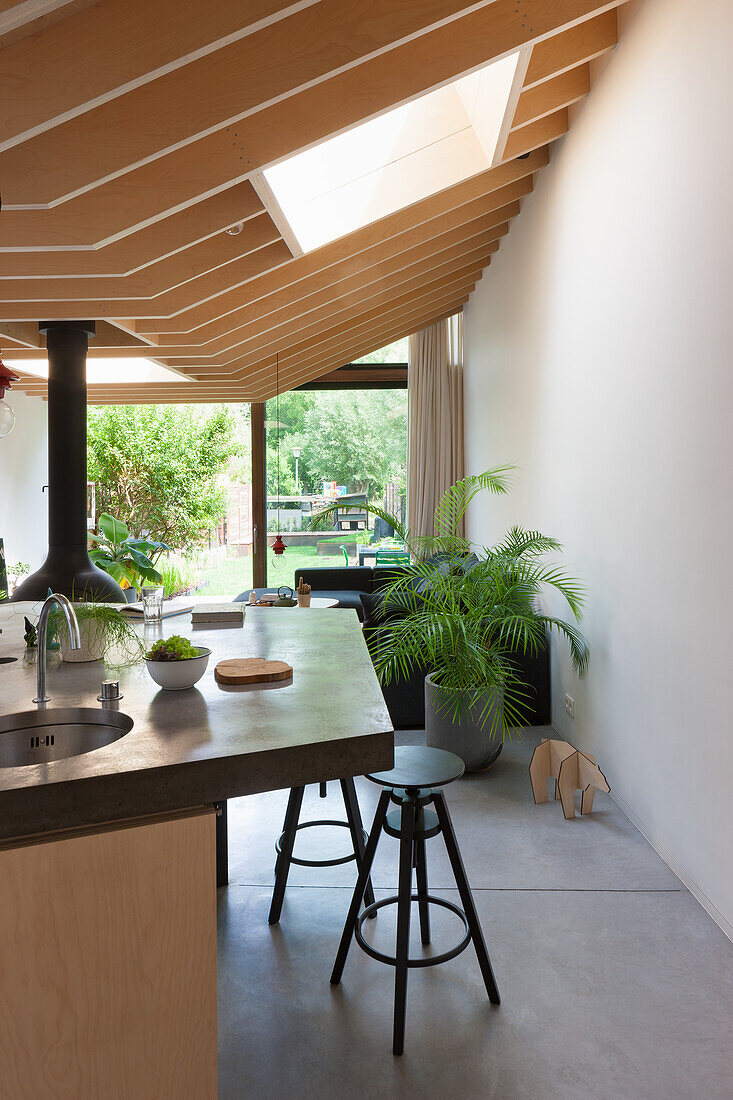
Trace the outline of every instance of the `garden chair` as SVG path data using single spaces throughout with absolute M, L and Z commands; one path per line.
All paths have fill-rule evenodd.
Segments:
M 376 566 L 389 565 L 410 565 L 410 553 L 404 550 L 386 550 L 377 550 L 376 555 Z

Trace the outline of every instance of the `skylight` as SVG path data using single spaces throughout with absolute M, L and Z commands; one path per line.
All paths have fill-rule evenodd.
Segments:
M 491 167 L 514 79 L 519 54 L 512 54 L 475 72 L 265 170 L 264 180 L 280 210 L 272 213 L 284 221 L 303 252 L 308 252 Z
M 87 359 L 87 382 L 94 384 L 110 384 L 160 382 L 183 382 L 191 380 L 187 377 L 145 358 L 95 358 L 91 356 Z M 48 361 L 44 359 L 27 360 L 18 359 L 10 361 L 11 367 L 25 373 L 43 378 L 48 378 Z

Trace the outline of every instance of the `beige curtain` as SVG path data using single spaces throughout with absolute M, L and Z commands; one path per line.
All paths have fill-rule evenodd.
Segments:
M 459 313 L 411 336 L 409 341 L 408 398 L 407 514 L 407 523 L 414 534 L 432 536 L 434 509 L 443 492 L 464 475 L 463 393 L 463 314 Z

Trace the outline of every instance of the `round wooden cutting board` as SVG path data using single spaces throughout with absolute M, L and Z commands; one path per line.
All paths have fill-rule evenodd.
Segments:
M 269 683 L 289 679 L 293 674 L 293 667 L 283 661 L 259 658 L 225 659 L 216 665 L 214 672 L 217 682 L 230 686 L 245 685 L 259 683 Z

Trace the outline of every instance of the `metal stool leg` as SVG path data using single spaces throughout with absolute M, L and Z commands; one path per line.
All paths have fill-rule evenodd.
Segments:
M 227 886 L 229 881 L 228 866 L 228 834 L 227 811 L 227 800 L 215 803 L 216 815 L 216 882 L 217 888 Z
M 340 982 L 357 919 L 366 887 L 378 842 L 386 817 L 390 799 L 390 790 L 382 789 L 371 830 L 369 835 L 360 869 L 341 938 L 330 981 L 335 985 Z
M 476 910 L 445 799 L 441 791 L 433 791 L 433 800 L 441 827 L 447 850 L 478 959 L 488 996 L 492 1004 L 500 1004 L 500 996 L 486 947 L 479 919 Z
M 412 865 L 415 819 L 415 809 L 414 798 L 408 793 L 401 807 L 401 826 L 398 885 L 394 1016 L 393 1039 L 393 1054 L 399 1055 L 403 1054 L 406 1005 L 412 883 Z
M 422 945 L 430 944 L 430 925 L 429 904 L 427 900 L 428 890 L 427 865 L 425 845 L 425 840 L 423 836 L 416 836 L 414 841 L 415 853 L 415 864 L 421 939 Z M 416 824 L 418 833 L 424 828 L 424 812 L 422 807 L 418 807 L 416 814 Z
M 305 787 L 291 787 L 285 818 L 282 845 L 276 861 L 275 870 L 275 885 L 268 920 L 269 925 L 279 922 L 286 887 L 292 853 L 296 836 L 296 828 L 299 818 Z
M 349 827 L 356 859 L 357 871 L 361 868 L 364 857 L 365 846 L 362 820 L 353 778 L 349 777 L 340 781 Z M 372 905 L 375 900 L 371 879 L 368 878 L 364 895 L 365 905 Z

